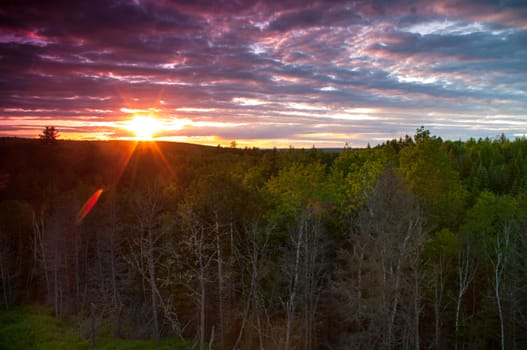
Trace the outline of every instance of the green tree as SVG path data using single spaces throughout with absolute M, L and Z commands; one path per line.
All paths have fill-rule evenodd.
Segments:
M 443 141 L 439 138 L 431 136 L 427 130 L 418 129 L 415 138 L 417 144 L 402 149 L 400 155 L 400 168 L 410 187 L 417 197 L 424 208 L 429 227 L 435 229 L 455 226 L 456 222 L 464 207 L 467 193 L 460 180 L 459 173 L 453 168 L 451 160 L 443 147 Z
M 509 337 L 510 330 L 505 329 L 505 324 L 511 321 L 505 319 L 511 312 L 509 304 L 505 299 L 512 294 L 511 284 L 508 279 L 510 274 L 513 242 L 524 223 L 525 214 L 521 211 L 517 199 L 508 195 L 497 195 L 491 192 L 485 191 L 479 195 L 474 206 L 467 211 L 464 222 L 461 228 L 461 239 L 470 246 L 471 261 L 477 262 L 478 267 L 472 283 L 472 303 L 470 307 L 472 314 L 466 319 L 471 321 L 465 325 L 465 341 L 473 342 L 470 337 L 478 338 L 481 347 L 485 345 L 493 347 L 500 343 L 503 348 L 505 341 L 505 337 Z M 520 258 L 518 264 L 522 263 Z M 498 328 L 500 332 L 496 332 Z

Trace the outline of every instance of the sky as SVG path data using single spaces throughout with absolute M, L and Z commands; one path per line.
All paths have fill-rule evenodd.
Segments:
M 460 140 L 501 135 L 513 139 L 527 134 L 527 0 L 329 1 L 227 1 L 109 0 L 75 1 L 5 0 L 0 6 L 0 136 L 37 137 L 46 125 L 55 125 L 63 139 L 125 139 L 135 136 L 129 129 L 130 120 L 136 116 L 151 116 L 164 126 L 155 136 L 159 139 L 214 145 L 228 145 L 235 139 L 238 146 L 275 147 L 362 147 L 413 134 L 421 125 L 443 139 Z

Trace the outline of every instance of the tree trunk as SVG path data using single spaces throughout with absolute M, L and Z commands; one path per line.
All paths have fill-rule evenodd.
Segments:
M 506 265 L 510 238 L 510 228 L 507 226 L 503 228 L 503 232 L 498 232 L 496 236 L 495 258 L 496 260 L 494 264 L 494 284 L 495 296 L 497 305 L 500 324 L 500 340 L 501 350 L 505 350 L 505 329 L 503 312 L 500 291 L 501 293 L 501 283 Z
M 49 274 L 49 270 L 46 251 L 44 246 L 43 237 L 44 223 L 43 218 L 43 214 L 42 212 L 39 219 L 34 211 L 33 213 L 33 229 L 35 240 L 35 248 L 36 250 L 34 254 L 36 259 L 40 260 L 42 264 L 42 268 L 45 280 L 46 288 L 46 294 L 49 299 L 51 292 L 51 283 Z M 38 259 L 38 255 L 40 255 L 40 259 Z
M 218 284 L 218 300 L 220 331 L 220 339 L 221 349 L 224 349 L 224 317 L 223 296 L 223 283 L 224 285 L 223 276 L 223 264 L 220 244 L 219 235 L 219 228 L 216 220 L 216 246 L 217 262 Z
M 115 233 L 112 227 L 110 230 L 110 263 L 111 273 L 112 299 L 112 304 L 115 332 L 115 337 L 120 337 L 120 314 L 121 308 L 117 285 L 117 270 L 115 258 Z
M 258 286 L 260 262 L 264 257 L 268 242 L 270 232 L 270 228 L 266 228 L 265 235 L 265 239 L 261 246 L 258 243 L 257 237 L 259 232 L 256 225 L 247 231 L 247 249 L 241 253 L 239 251 L 236 255 L 240 266 L 250 265 L 250 274 L 249 291 L 245 299 L 245 303 L 243 311 L 241 324 L 237 339 L 232 349 L 238 349 L 240 344 L 251 307 L 253 308 L 256 317 L 259 345 L 260 349 L 263 349 L 264 345 L 263 336 L 263 331 L 260 316 L 260 306 L 258 294 Z
M 96 304 L 92 303 L 90 305 L 90 325 L 91 341 L 92 349 L 95 349 L 96 347 L 96 324 L 95 305 Z
M 254 292 L 256 283 L 258 259 L 255 249 L 252 253 L 251 266 L 252 266 L 251 271 L 251 280 L 250 284 L 249 291 L 243 312 L 242 321 L 237 339 L 232 349 L 237 349 L 240 343 L 248 316 L 253 297 Z
M 160 339 L 160 334 L 158 320 L 157 294 L 156 276 L 155 269 L 154 255 L 153 246 L 153 242 L 152 231 L 149 227 L 148 232 L 148 253 L 147 260 L 149 272 L 149 276 L 151 293 L 151 300 L 153 323 L 154 328 L 153 331 L 154 340 L 159 341 Z
M 199 279 L 200 297 L 199 301 L 200 309 L 200 315 L 199 338 L 199 342 L 200 350 L 204 350 L 205 338 L 205 321 L 206 313 L 205 315 L 206 297 L 205 274 L 205 266 L 203 252 L 203 229 L 200 229 L 200 235 L 198 245 L 199 274 Z
M 458 256 L 458 293 L 456 302 L 455 325 L 455 337 L 456 335 L 455 348 L 456 350 L 458 349 L 459 341 L 459 331 L 460 323 L 459 319 L 462 299 L 475 275 L 476 267 L 471 267 L 469 242 L 465 242 L 463 247 L 461 247 Z
M 439 266 L 435 272 L 438 276 L 435 276 L 434 287 L 434 346 L 436 350 L 439 350 L 441 345 L 441 309 L 443 294 L 444 287 L 443 266 L 442 267 L 443 261 L 440 256 Z
M 0 276 L 2 284 L 3 297 L 5 308 L 7 311 L 9 308 L 9 302 L 8 298 L 9 292 L 8 273 L 7 269 L 4 265 L 4 255 L 2 251 L 2 248 L 0 248 Z
M 496 301 L 497 302 L 498 312 L 500 324 L 500 340 L 501 350 L 505 350 L 505 337 L 504 320 L 501 302 L 500 291 L 500 282 L 499 278 L 500 278 L 498 271 L 496 269 L 495 274 L 495 285 L 494 285 Z
M 420 275 L 419 266 L 416 266 L 414 285 L 414 331 L 415 349 L 420 350 Z
M 295 242 L 295 260 L 293 270 L 293 280 L 291 281 L 289 298 L 286 304 L 287 316 L 285 342 L 284 346 L 285 350 L 289 350 L 292 327 L 294 320 L 294 315 L 296 307 L 296 297 L 300 271 L 300 254 L 303 247 L 303 240 L 305 228 L 305 220 L 301 219 L 303 220 L 298 230 L 298 236 Z

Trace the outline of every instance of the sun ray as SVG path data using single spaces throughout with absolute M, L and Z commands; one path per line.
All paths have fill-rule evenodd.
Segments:
M 116 185 L 119 184 L 120 180 L 128 165 L 137 147 L 138 143 L 138 141 L 134 141 L 130 146 L 124 156 L 117 169 L 117 174 L 115 182 Z
M 155 153 L 160 159 L 164 166 L 167 171 L 169 172 L 170 176 L 172 176 L 174 175 L 174 171 L 172 167 L 166 157 L 162 151 L 159 147 L 158 143 L 154 142 L 152 145 L 152 148 Z

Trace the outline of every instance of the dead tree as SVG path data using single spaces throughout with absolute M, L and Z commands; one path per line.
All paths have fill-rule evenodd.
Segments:
M 306 350 L 312 349 L 314 336 L 316 316 L 324 277 L 324 250 L 323 233 L 319 210 L 316 203 L 311 203 L 302 211 L 296 224 L 291 228 L 289 236 L 292 250 L 284 253 L 291 256 L 291 259 L 286 259 L 284 275 L 287 279 L 287 294 L 284 303 L 286 315 L 286 324 L 284 344 L 284 349 L 289 349 L 293 341 L 293 330 L 298 314 L 302 323 L 302 335 L 301 342 Z
M 246 329 L 246 324 L 252 310 L 253 316 L 256 320 L 257 324 L 257 333 L 260 350 L 265 348 L 264 338 L 266 337 L 265 332 L 261 323 L 260 280 L 262 277 L 262 271 L 264 260 L 268 253 L 268 246 L 271 229 L 270 225 L 261 230 L 256 223 L 245 229 L 246 234 L 245 239 L 241 241 L 235 252 L 236 261 L 238 266 L 242 268 L 244 272 L 241 276 L 248 276 L 249 281 L 243 281 L 244 285 L 246 291 L 243 296 L 243 305 L 241 323 L 237 338 L 232 349 L 238 349 L 242 341 L 242 338 Z
M 455 345 L 455 349 L 457 349 L 459 345 L 459 335 L 461 324 L 460 317 L 462 300 L 476 274 L 477 266 L 472 256 L 470 241 L 464 240 L 458 251 L 457 281 L 457 288 L 458 290 L 456 300 L 455 325 L 455 334 L 456 338 Z
M 129 240 L 130 253 L 127 259 L 131 266 L 135 268 L 142 277 L 148 290 L 151 315 L 152 329 L 152 335 L 155 340 L 160 340 L 160 323 L 159 308 L 162 303 L 158 285 L 157 271 L 157 267 L 161 257 L 158 246 L 165 232 L 161 226 L 162 202 L 162 197 L 159 186 L 151 185 L 142 193 L 138 193 L 134 199 L 134 210 L 136 226 L 139 232 L 135 237 Z
M 184 282 L 184 286 L 189 292 L 192 299 L 199 310 L 197 342 L 200 350 L 205 349 L 206 335 L 207 333 L 206 312 L 208 289 L 208 285 L 210 281 L 211 265 L 216 255 L 215 241 L 207 236 L 206 224 L 188 207 L 183 207 L 180 213 L 182 229 L 184 236 L 181 240 L 182 250 L 185 255 L 185 271 L 188 278 Z
M 512 228 L 508 225 L 504 225 L 502 229 L 496 233 L 496 238 L 493 255 L 489 255 L 493 268 L 493 286 L 498 312 L 500 327 L 500 346 L 501 350 L 505 350 L 505 323 L 503 307 L 502 292 L 506 269 L 509 262 L 511 234 Z

